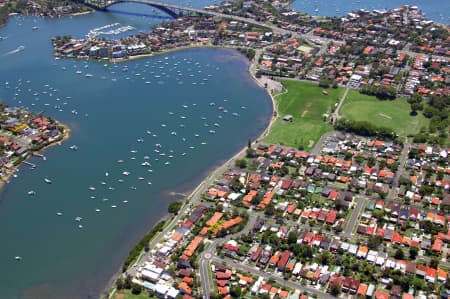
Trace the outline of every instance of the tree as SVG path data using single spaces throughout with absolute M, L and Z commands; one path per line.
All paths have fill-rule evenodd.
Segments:
M 326 88 L 330 87 L 330 83 L 331 84 L 330 80 L 329 80 L 325 78 L 321 78 L 323 79 L 320 79 L 319 84 L 320 87 Z
M 337 280 L 335 280 L 331 285 L 330 289 L 330 293 L 334 296 L 337 297 L 341 292 L 341 288 Z
M 410 247 L 409 254 L 409 255 L 411 259 L 411 260 L 415 260 L 419 252 L 419 249 L 416 247 Z
M 168 207 L 168 212 L 170 213 L 177 214 L 181 208 L 182 204 L 182 202 L 175 201 L 175 202 L 170 203 Z
M 249 147 L 249 149 L 248 147 L 246 151 L 246 155 L 248 158 L 252 158 L 256 156 L 256 151 L 253 149 Z
M 381 236 L 375 236 L 371 235 L 368 240 L 368 241 L 367 245 L 369 249 L 376 249 L 381 243 L 382 245 L 383 237 Z
M 26 7 L 28 0 L 18 0 L 16 3 L 16 10 L 19 11 L 24 10 Z
M 288 242 L 289 244 L 293 244 L 297 243 L 298 237 L 298 236 L 295 232 L 291 231 L 288 235 Z
M 231 287 L 230 291 L 230 295 L 231 295 L 235 298 L 236 298 L 240 297 L 242 292 L 241 287 L 237 286 L 238 287 Z
M 119 277 L 116 282 L 116 286 L 118 290 L 120 290 L 124 288 L 125 281 L 124 280 L 122 277 Z
M 130 289 L 132 285 L 131 278 L 130 276 L 126 276 L 126 277 L 124 281 L 123 288 L 128 289 Z
M 403 260 L 404 258 L 404 253 L 402 249 L 397 249 L 395 253 L 395 258 L 399 260 Z
M 132 293 L 136 295 L 141 293 L 142 289 L 142 288 L 139 284 L 133 283 L 132 288 Z
M 275 212 L 275 210 L 273 206 L 271 205 L 269 205 L 269 207 L 268 205 L 264 211 L 265 215 L 273 215 Z
M 247 167 L 247 163 L 245 159 L 240 159 L 239 161 L 239 159 L 235 161 L 235 166 L 240 168 L 243 169 Z

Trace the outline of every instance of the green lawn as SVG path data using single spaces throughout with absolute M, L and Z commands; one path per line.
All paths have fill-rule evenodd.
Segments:
M 428 121 L 420 112 L 415 116 L 410 116 L 410 107 L 405 98 L 398 98 L 392 101 L 388 100 L 378 100 L 377 97 L 364 95 L 354 90 L 350 90 L 341 109 L 340 108 L 339 114 L 345 118 L 360 121 L 366 120 L 377 126 L 380 126 L 392 128 L 397 134 L 403 137 L 412 134 L 416 134 L 422 126 L 428 126 Z
M 323 89 L 316 84 L 301 82 L 290 80 L 280 80 L 288 91 L 275 97 L 278 107 L 278 118 L 272 127 L 269 135 L 264 138 L 263 141 L 276 144 L 282 144 L 297 148 L 301 145 L 306 149 L 311 149 L 324 133 L 333 130 L 332 126 L 324 122 L 323 114 L 329 113 L 336 102 L 342 97 L 345 90 L 341 88 L 336 89 L 328 88 L 328 95 L 322 95 Z M 288 114 L 293 116 L 293 122 L 287 122 L 282 120 L 283 116 Z

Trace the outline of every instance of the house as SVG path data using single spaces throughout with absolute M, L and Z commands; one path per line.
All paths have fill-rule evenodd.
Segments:
M 425 277 L 427 271 L 427 267 L 423 265 L 418 265 L 416 271 L 416 275 L 423 278 Z
M 389 294 L 385 292 L 381 291 L 376 291 L 375 295 L 375 299 L 389 299 Z
M 400 299 L 402 296 L 402 290 L 400 286 L 399 285 L 396 285 L 392 286 L 390 293 L 391 298 L 394 299 Z
M 357 257 L 360 258 L 366 258 L 366 257 L 368 253 L 368 248 L 364 246 L 360 246 L 357 253 Z
M 362 296 L 365 297 L 368 289 L 368 286 L 365 284 L 360 284 L 358 290 L 357 289 L 357 294 L 358 296 Z
M 279 261 L 277 266 L 280 271 L 284 271 L 284 269 L 288 261 L 291 254 L 291 252 L 287 250 L 285 250 L 282 255 Z
M 411 261 L 407 263 L 406 266 L 405 272 L 408 274 L 414 274 L 416 271 L 416 263 L 415 261 Z
M 434 284 L 436 280 L 436 269 L 429 267 L 428 266 L 425 278 L 426 281 L 431 283 Z

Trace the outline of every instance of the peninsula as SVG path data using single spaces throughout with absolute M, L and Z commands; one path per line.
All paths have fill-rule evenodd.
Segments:
M 6 181 L 7 184 L 10 178 L 21 165 L 30 157 L 34 155 L 38 155 L 47 148 L 63 141 L 69 137 L 69 129 L 65 126 L 54 120 L 41 115 L 37 115 L 19 108 L 13 107 L 8 107 L 6 104 L 0 103 L 0 135 L 1 155 L 0 159 L 1 167 L 0 175 L 1 179 L 0 189 Z M 36 165 L 28 163 L 33 169 Z M 30 196 L 34 193 L 30 191 Z

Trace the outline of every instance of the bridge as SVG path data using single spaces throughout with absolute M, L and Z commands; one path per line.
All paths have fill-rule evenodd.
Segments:
M 130 2 L 146 4 L 161 10 L 169 15 L 174 18 L 182 16 L 175 11 L 185 11 L 192 12 L 200 14 L 220 17 L 251 24 L 260 26 L 271 30 L 275 33 L 279 33 L 283 34 L 290 33 L 296 34 L 273 25 L 269 25 L 263 22 L 259 22 L 253 19 L 230 15 L 212 11 L 204 9 L 200 9 L 184 6 L 156 1 L 150 0 L 81 0 L 84 4 L 98 10 L 105 10 L 109 7 L 115 4 L 119 3 Z

